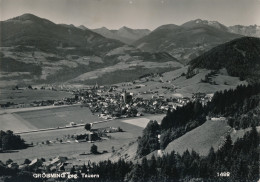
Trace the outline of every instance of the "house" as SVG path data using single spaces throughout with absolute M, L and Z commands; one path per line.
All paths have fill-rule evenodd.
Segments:
M 48 169 L 53 172 L 54 171 L 56 171 L 58 167 L 64 164 L 65 164 L 68 159 L 67 157 L 63 157 L 59 156 L 55 158 L 54 158 L 50 161 L 44 162 L 43 165 L 45 169 Z
M 94 141 L 102 139 L 97 135 L 99 134 L 92 132 L 91 132 L 86 136 L 86 140 L 89 141 Z
M 52 160 L 51 163 L 52 165 L 60 163 L 63 163 L 68 160 L 67 157 L 58 156 Z
M 190 103 L 190 98 L 186 97 L 182 97 L 184 98 L 178 98 L 177 102 L 178 100 L 178 104 L 179 103 L 184 105 L 188 103 L 189 101 Z
M 131 93 L 124 91 L 125 92 L 121 94 L 121 98 L 124 102 L 125 103 L 127 104 L 131 102 L 133 97 L 133 93 Z
M 11 163 L 6 167 L 13 169 L 18 169 L 19 167 L 20 166 L 16 163 L 13 162 Z
M 31 167 L 37 167 L 42 166 L 43 162 L 41 159 L 35 158 L 37 159 L 32 160 L 30 164 L 28 165 Z
M 24 170 L 27 166 L 28 168 L 28 164 L 21 164 L 21 166 L 20 164 L 18 168 L 21 170 Z
M 201 99 L 205 97 L 206 95 L 206 93 L 202 93 L 198 92 L 199 93 L 194 93 L 192 97 L 194 99 Z

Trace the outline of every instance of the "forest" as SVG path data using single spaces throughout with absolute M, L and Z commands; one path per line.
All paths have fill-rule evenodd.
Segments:
M 152 144 L 155 140 L 150 136 L 152 132 L 145 131 L 150 128 L 149 124 L 144 131 L 143 136 L 139 139 L 139 143 L 138 152 L 139 156 L 144 156 L 151 152 L 160 148 L 163 149 L 172 141 L 204 123 L 207 118 L 216 117 L 225 117 L 228 119 L 228 123 L 232 128 L 239 129 L 243 129 L 260 125 L 260 109 L 260 84 L 254 84 L 252 85 L 241 85 L 234 89 L 216 92 L 213 97 L 211 101 L 206 106 L 202 106 L 202 104 L 198 101 L 189 102 L 185 106 L 181 107 L 177 107 L 177 109 L 172 111 L 169 110 L 158 128 L 160 134 L 160 147 L 156 144 Z M 152 148 L 143 150 L 143 146 L 152 146 Z

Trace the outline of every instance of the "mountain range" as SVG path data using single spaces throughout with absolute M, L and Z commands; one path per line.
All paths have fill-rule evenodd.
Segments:
M 229 32 L 243 35 L 245 36 L 260 37 L 260 26 L 254 25 L 245 26 L 241 25 L 236 25 L 228 27 Z
M 147 29 L 132 29 L 124 26 L 124 27 L 121 28 L 117 30 L 110 30 L 105 27 L 102 27 L 97 29 L 93 29 L 91 30 L 105 37 L 118 40 L 124 43 L 129 44 L 130 44 L 139 39 L 143 37 L 144 36 L 148 35 L 151 31 Z
M 109 30 L 104 27 L 92 30 L 82 25 L 78 27 L 72 25 L 60 24 L 56 24 L 46 19 L 41 18 L 31 14 L 26 14 L 0 22 L 1 34 L 0 47 L 0 64 L 1 68 L 0 73 L 1 78 L 0 85 L 23 83 L 62 83 L 66 82 L 71 83 L 75 83 L 92 84 L 96 82 L 102 84 L 109 84 L 133 80 L 145 74 L 170 71 L 181 67 L 191 61 L 192 68 L 199 65 L 196 60 L 208 57 L 215 57 L 211 60 L 217 60 L 219 56 L 224 60 L 230 61 L 234 56 L 239 60 L 246 61 L 243 56 L 259 53 L 252 47 L 259 43 L 252 38 L 244 39 L 238 39 L 244 36 L 243 34 L 258 35 L 253 32 L 259 28 L 256 26 L 251 26 L 247 27 L 235 26 L 232 29 L 218 22 L 197 19 L 187 22 L 182 25 L 169 24 L 160 26 L 151 32 L 145 29 L 131 29 L 124 26 L 118 30 Z M 235 40 L 238 42 L 238 46 L 230 46 L 229 52 L 225 51 L 229 41 Z M 235 73 L 234 76 L 242 76 Z M 252 59 L 258 58 L 254 55 Z M 252 66 L 258 66 L 258 63 Z M 243 42 L 246 46 L 242 46 Z
M 182 65 L 173 57 L 167 53 L 151 53 L 141 51 L 132 46 L 127 45 L 118 40 L 107 38 L 86 28 L 82 27 L 78 28 L 73 25 L 56 24 L 46 19 L 41 18 L 31 14 L 24 14 L 24 15 L 0 22 L 1 28 L 1 39 L 0 64 L 1 68 L 0 75 L 1 76 L 0 85 L 24 83 L 61 83 L 68 82 L 93 83 L 97 82 L 101 84 L 118 82 L 135 79 L 144 74 L 148 74 L 152 72 L 160 72 L 181 67 Z M 122 75 L 122 72 L 129 73 L 124 77 L 118 77 L 117 74 Z M 102 77 L 106 77 L 106 82 L 102 81 Z M 126 27 L 122 29 L 123 33 Z
M 194 58 L 200 55 L 206 51 L 218 45 L 240 37 L 242 37 L 242 35 L 231 33 L 227 27 L 215 21 L 209 21 L 197 19 L 185 23 L 179 26 L 174 24 L 164 25 L 159 27 L 153 31 L 148 35 L 132 43 L 141 50 L 154 52 L 155 51 L 163 51 L 167 52 L 184 63 L 187 63 Z
M 54 49 L 63 48 L 75 47 L 80 48 L 86 48 L 88 51 L 93 52 L 108 50 L 112 49 L 119 46 L 124 45 L 120 42 L 115 40 L 110 40 L 96 33 L 89 30 L 84 30 L 77 28 L 72 25 L 56 24 L 46 19 L 40 18 L 34 15 L 30 14 L 26 14 L 4 21 L 0 21 L 1 29 L 1 46 L 3 47 L 17 45 L 25 45 L 23 46 L 33 45 L 43 50 L 52 52 Z

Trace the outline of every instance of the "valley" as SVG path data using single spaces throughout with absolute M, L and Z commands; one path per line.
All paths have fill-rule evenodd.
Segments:
M 132 29 L 125 26 L 118 29 L 99 28 L 91 29 L 83 25 L 79 26 L 60 24 L 27 13 L 1 22 L 0 57 L 0 167 L 7 174 L 27 171 L 29 175 L 34 171 L 64 173 L 82 173 L 83 165 L 93 172 L 100 172 L 101 180 L 134 181 L 142 169 L 149 169 L 151 177 L 142 175 L 142 181 L 155 179 L 159 181 L 171 179 L 182 181 L 188 179 L 217 179 L 215 172 L 224 169 L 231 172 L 232 179 L 241 171 L 247 171 L 245 180 L 255 179 L 254 174 L 257 148 L 258 144 L 260 109 L 260 89 L 259 85 L 260 71 L 260 41 L 258 33 L 258 26 L 226 26 L 216 21 L 196 19 L 179 25 L 171 24 L 162 25 L 151 31 L 147 29 Z M 111 175 L 113 170 L 120 166 L 120 175 Z M 234 167 L 244 165 L 246 169 Z M 239 164 L 232 159 L 238 160 Z

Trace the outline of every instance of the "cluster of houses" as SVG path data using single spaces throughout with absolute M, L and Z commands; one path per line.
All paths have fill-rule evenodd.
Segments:
M 54 158 L 49 161 L 46 162 L 45 159 L 41 158 L 37 158 L 31 161 L 27 160 L 30 162 L 25 162 L 22 164 L 18 165 L 18 164 L 14 162 L 10 162 L 9 164 L 5 165 L 4 163 L 0 162 L 0 165 L 4 167 L 7 167 L 13 169 L 25 170 L 32 171 L 36 170 L 49 171 L 59 170 L 62 166 L 66 165 L 66 161 L 69 159 L 66 157 L 61 157 L 59 156 Z
M 91 142 L 91 143 L 96 141 L 101 140 L 105 138 L 109 138 L 110 137 L 106 134 L 109 133 L 123 132 L 123 130 L 119 127 L 103 127 L 105 128 L 92 129 L 89 131 L 84 131 L 81 133 L 74 134 L 72 137 L 76 140 L 74 141 L 78 143 L 85 142 Z
M 16 105 L 12 103 L 2 104 L 1 107 L 32 107 L 54 105 L 54 106 L 63 105 L 67 105 L 79 103 L 82 103 L 83 106 L 88 106 L 93 113 L 97 113 L 99 117 L 106 119 L 131 117 L 140 116 L 144 113 L 148 113 L 152 114 L 159 113 L 165 113 L 169 110 L 178 108 L 176 107 L 181 107 L 189 102 L 196 100 L 200 101 L 204 106 L 212 99 L 213 94 L 198 93 L 194 93 L 191 98 L 187 97 L 173 98 L 165 98 L 163 94 L 158 95 L 158 93 L 150 91 L 146 91 L 141 94 L 155 94 L 150 98 L 145 98 L 141 97 L 136 93 L 127 92 L 127 91 L 119 88 L 115 85 L 109 87 L 107 86 L 99 86 L 96 84 L 95 86 L 82 89 L 66 90 L 73 93 L 75 97 L 69 98 L 64 98 L 60 100 L 35 101 L 29 104 L 18 104 Z
M 150 98 L 141 98 L 137 93 L 126 92 L 126 90 L 120 90 L 115 86 L 108 88 L 95 86 L 97 87 L 85 90 L 80 90 L 74 93 L 80 102 L 84 105 L 90 108 L 93 113 L 98 113 L 98 116 L 105 119 L 119 118 L 134 117 L 143 115 L 143 113 L 155 114 L 156 113 L 165 113 L 169 110 L 176 109 L 177 107 L 181 107 L 189 102 L 196 100 L 200 101 L 205 106 L 211 99 L 214 94 L 197 93 L 193 94 L 192 98 L 187 97 L 173 98 L 166 98 L 162 95 L 155 95 Z
M 84 165 L 84 166 L 75 165 L 71 162 L 69 161 L 67 157 L 58 156 L 56 157 L 51 159 L 47 161 L 43 158 L 37 158 L 33 160 L 28 162 L 29 163 L 25 162 L 22 164 L 18 165 L 17 163 L 13 162 L 12 162 L 5 164 L 4 163 L 0 161 L 0 167 L 5 168 L 9 168 L 15 170 L 25 171 L 34 172 L 34 174 L 38 173 L 39 174 L 46 174 L 50 173 L 63 174 L 65 175 L 64 177 L 66 178 L 66 174 L 71 174 L 82 173 L 86 174 L 89 173 L 91 174 L 92 165 L 90 161 L 85 164 Z M 50 180 L 46 179 L 45 181 L 51 181 L 56 180 L 53 178 L 48 179 Z M 35 178 L 40 178 L 44 176 L 35 176 Z M 92 176 L 92 178 L 98 177 L 96 176 Z M 91 178 L 91 176 L 88 177 Z
M 74 137 L 76 142 L 78 143 L 83 142 L 91 142 L 99 140 L 101 140 L 101 139 L 100 135 L 96 132 L 87 132 L 89 133 L 78 134 Z

